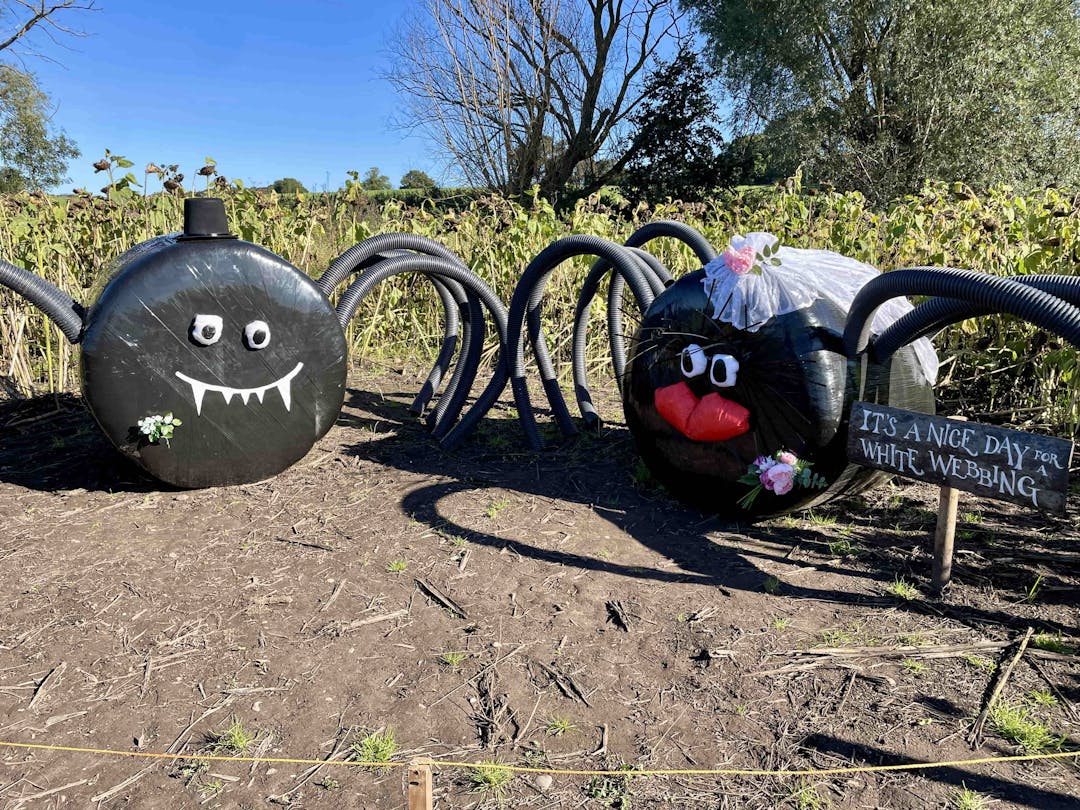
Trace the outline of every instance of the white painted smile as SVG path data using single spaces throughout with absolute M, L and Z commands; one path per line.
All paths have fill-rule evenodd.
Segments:
M 196 407 L 197 415 L 201 415 L 201 408 L 204 396 L 207 391 L 216 391 L 222 394 L 227 405 L 234 396 L 239 396 L 246 405 L 253 394 L 261 404 L 267 391 L 274 388 L 278 390 L 287 411 L 291 410 L 291 382 L 303 367 L 303 362 L 298 362 L 294 369 L 279 379 L 264 386 L 246 389 L 241 389 L 205 383 L 177 371 L 175 375 L 191 386 L 193 396 Z

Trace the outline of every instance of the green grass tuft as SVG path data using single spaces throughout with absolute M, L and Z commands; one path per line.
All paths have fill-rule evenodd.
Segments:
M 829 514 L 822 514 L 811 510 L 806 513 L 806 518 L 813 526 L 824 527 L 834 526 L 838 521 L 837 516 Z
M 909 601 L 918 597 L 920 593 L 913 584 L 909 583 L 902 577 L 897 577 L 886 589 L 887 593 L 898 597 L 906 601 Z
M 354 755 L 353 759 L 360 762 L 383 763 L 389 763 L 398 751 L 399 746 L 394 737 L 394 733 L 392 727 L 387 729 L 374 731 L 361 739 L 353 743 L 351 747 Z
M 504 797 L 513 778 L 513 773 L 504 766 L 494 761 L 489 761 L 478 764 L 469 769 L 468 776 L 473 792 L 477 793 L 490 794 L 500 802 Z
M 560 716 L 551 716 L 547 721 L 545 731 L 550 736 L 562 736 L 578 730 L 576 726 L 569 718 Z
M 856 544 L 846 539 L 839 540 L 828 542 L 828 547 L 830 554 L 836 557 L 841 557 L 858 556 L 860 550 Z
M 815 786 L 803 779 L 788 797 L 788 803 L 797 810 L 822 810 L 828 806 L 827 800 L 820 794 Z
M 1006 704 L 997 704 L 990 711 L 988 717 L 991 728 L 1002 737 L 1015 745 L 1026 754 L 1038 754 L 1058 750 L 1065 738 L 1053 735 L 1047 726 L 1032 718 L 1028 710 L 1023 706 Z
M 215 735 L 212 745 L 213 750 L 217 752 L 223 751 L 228 753 L 241 754 L 245 752 L 255 740 L 256 736 L 245 729 L 240 718 L 234 718 L 230 725 L 226 730 Z
M 493 502 L 485 509 L 485 515 L 490 520 L 495 520 L 504 509 L 510 505 L 510 501 L 505 499 L 501 499 Z
M 986 798 L 977 792 L 966 787 L 966 784 L 962 783 L 962 789 L 958 790 L 952 797 L 950 803 L 950 807 L 954 810 L 986 810 L 989 806 Z
M 1075 648 L 1063 641 L 1060 632 L 1055 636 L 1044 634 L 1037 634 L 1033 636 L 1029 643 L 1031 647 L 1051 652 L 1067 655 L 1075 654 Z
M 461 651 L 447 651 L 440 654 L 438 658 L 440 664 L 448 669 L 453 670 L 458 669 L 463 662 L 469 657 L 467 652 Z
M 1058 705 L 1058 701 L 1055 695 L 1050 690 L 1032 690 L 1027 693 L 1028 698 L 1033 704 L 1044 707 L 1053 707 Z
M 922 662 L 915 659 L 904 659 L 901 664 L 906 671 L 917 676 L 924 674 L 927 670 L 927 666 Z

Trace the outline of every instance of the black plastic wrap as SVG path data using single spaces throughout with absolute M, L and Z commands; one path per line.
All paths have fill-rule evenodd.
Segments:
M 113 445 L 155 477 L 180 487 L 204 487 L 257 481 L 275 475 L 303 457 L 335 421 L 343 401 L 346 371 L 345 335 L 328 300 L 308 277 L 278 256 L 258 246 L 229 238 L 182 239 L 162 236 L 126 253 L 113 264 L 115 274 L 87 315 L 82 342 L 82 389 L 87 405 Z M 153 439 L 140 431 L 140 419 L 171 414 L 181 422 L 170 437 Z M 203 322 L 215 327 L 195 338 L 195 327 Z
M 625 415 L 641 455 L 653 475 L 674 496 L 703 510 L 737 519 L 752 519 L 792 511 L 862 488 L 879 475 L 846 462 L 847 418 L 856 397 L 922 412 L 932 412 L 934 401 L 929 384 L 918 370 L 912 348 L 904 347 L 884 366 L 868 365 L 863 375 L 862 360 L 849 360 L 844 356 L 842 336 L 847 314 L 821 298 L 806 308 L 772 318 L 753 333 L 710 318 L 712 307 L 702 285 L 703 270 L 680 278 L 651 304 L 633 340 L 623 391 Z M 739 481 L 760 456 L 774 456 L 782 451 L 792 452 L 826 482 L 824 488 L 795 487 L 787 494 L 762 491 L 749 508 L 738 504 L 753 487 Z M 680 385 L 689 388 L 699 406 L 721 408 L 731 413 L 733 435 L 725 438 L 691 438 L 657 410 L 657 391 L 678 391 Z M 687 377 L 683 370 L 681 351 L 692 344 L 700 346 L 706 359 L 729 357 L 739 364 L 732 387 L 718 387 L 707 373 Z

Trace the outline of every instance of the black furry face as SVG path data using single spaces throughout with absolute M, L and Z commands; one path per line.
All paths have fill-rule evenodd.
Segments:
M 110 282 L 89 314 L 82 344 L 83 392 L 90 409 L 115 445 L 154 476 L 179 486 L 197 487 L 256 481 L 278 473 L 303 456 L 334 422 L 343 400 L 346 364 L 345 338 L 328 301 L 305 275 L 278 257 L 255 245 L 228 239 L 182 241 L 165 236 L 133 260 Z M 140 429 L 140 420 L 166 413 L 181 421 L 168 439 L 153 438 Z
M 818 300 L 805 309 L 775 317 L 751 333 L 708 317 L 712 307 L 702 285 L 703 272 L 682 277 L 652 303 L 635 337 L 623 389 L 625 414 L 641 454 L 652 472 L 672 494 L 708 511 L 739 517 L 751 517 L 798 508 L 821 496 L 821 491 L 798 489 L 781 496 L 759 497 L 749 511 L 737 505 L 750 487 L 739 482 L 758 457 L 789 451 L 813 465 L 813 470 L 831 484 L 856 472 L 846 469 L 846 417 L 857 390 L 857 368 L 844 357 L 840 340 L 846 315 L 828 301 Z

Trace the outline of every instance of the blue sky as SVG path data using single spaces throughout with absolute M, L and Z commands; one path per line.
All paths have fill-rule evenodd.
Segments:
M 397 186 L 404 172 L 416 167 L 445 182 L 445 164 L 427 139 L 395 129 L 392 122 L 400 103 L 392 86 L 379 76 L 389 63 L 386 42 L 411 4 L 408 0 L 375 2 L 340 0 L 185 0 L 98 0 L 99 12 L 70 14 L 65 22 L 88 33 L 86 38 L 64 38 L 57 45 L 38 35 L 33 44 L 53 62 L 27 57 L 22 64 L 36 75 L 55 106 L 54 122 L 75 141 L 83 154 L 70 165 L 71 181 L 55 190 L 84 186 L 95 192 L 106 182 L 103 173 L 95 176 L 91 165 L 107 148 L 134 161 L 138 180 L 147 161 L 180 164 L 189 184 L 206 155 L 214 158 L 225 177 L 261 186 L 290 175 L 312 189 L 341 187 L 350 168 L 362 172 L 375 165 Z

